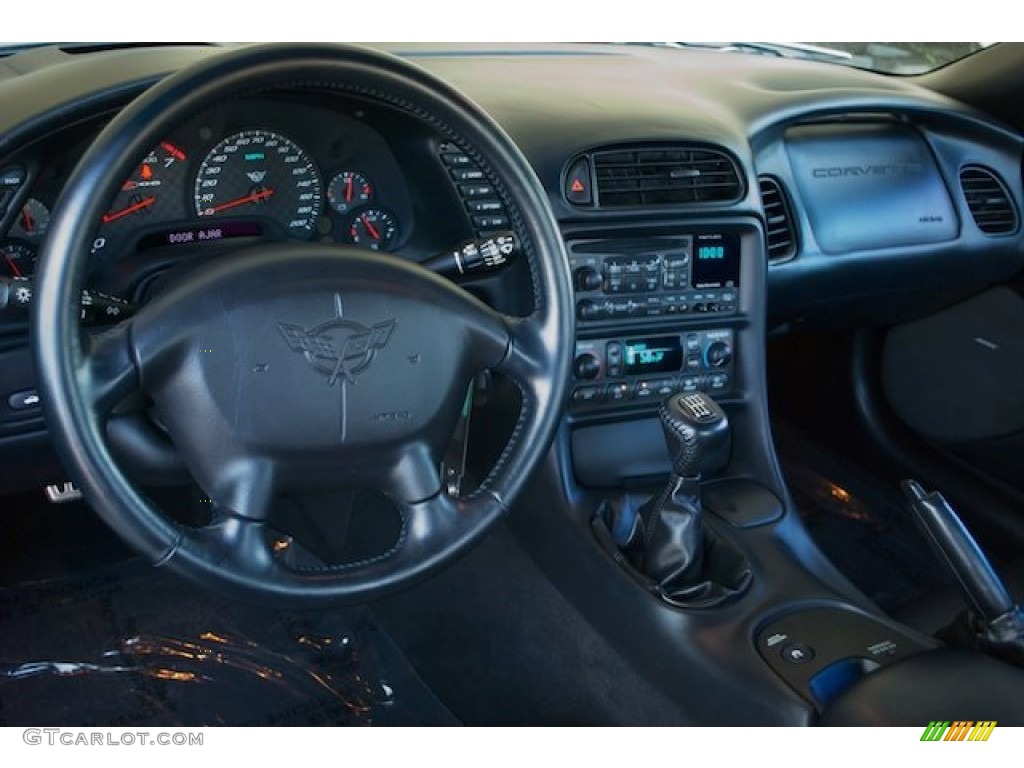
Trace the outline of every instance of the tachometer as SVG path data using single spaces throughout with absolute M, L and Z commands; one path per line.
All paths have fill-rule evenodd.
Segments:
M 322 183 L 316 167 L 304 151 L 288 138 L 266 130 L 252 129 L 230 135 L 213 147 L 202 162 L 195 181 L 194 202 L 197 215 L 205 217 L 224 215 L 265 217 L 277 222 L 292 236 L 306 238 L 313 235 L 322 207 Z
M 128 179 L 124 181 L 108 212 L 102 218 L 102 224 L 107 225 L 130 218 L 137 219 L 150 217 L 157 210 L 158 202 L 162 199 L 169 181 L 176 177 L 176 173 L 186 159 L 185 153 L 174 144 L 164 141 L 150 151 Z

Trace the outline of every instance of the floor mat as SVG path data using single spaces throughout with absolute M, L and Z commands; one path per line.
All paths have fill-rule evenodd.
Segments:
M 952 578 L 918 531 L 898 488 L 883 483 L 844 458 L 785 423 L 773 423 L 773 431 L 777 449 L 788 486 L 803 520 L 813 539 L 843 574 L 885 611 L 896 614 L 902 607 L 953 586 Z
M 365 608 L 315 613 L 262 609 L 211 596 L 166 573 L 134 560 L 71 578 L 0 589 L 0 725 L 149 726 L 252 725 L 456 725 L 454 717 L 437 700 Z

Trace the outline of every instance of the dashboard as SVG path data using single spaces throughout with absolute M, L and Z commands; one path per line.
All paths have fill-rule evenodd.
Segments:
M 618 45 L 379 44 L 441 80 L 437 88 L 483 128 L 464 133 L 484 143 L 504 132 L 524 155 L 459 145 L 455 109 L 448 127 L 389 77 L 378 82 L 273 81 L 185 119 L 140 155 L 97 220 L 81 223 L 92 234 L 85 288 L 143 306 L 134 322 L 87 330 L 66 307 L 71 281 L 43 288 L 37 325 L 11 307 L 11 296 L 29 295 L 35 255 L 74 227 L 47 227 L 51 210 L 66 218 L 86 196 L 81 184 L 60 204 L 76 166 L 118 112 L 163 78 L 217 52 L 209 47 L 170 44 L 71 51 L 52 46 L 0 60 L 0 295 L 8 297 L 0 329 L 0 490 L 10 493 L 68 481 L 52 445 L 78 458 L 64 437 L 87 434 L 155 505 L 165 490 L 188 495 L 186 512 L 206 522 L 250 491 L 255 515 L 229 519 L 209 549 L 183 527 L 159 562 L 201 555 L 218 567 L 269 562 L 244 548 L 283 520 L 261 516 L 275 501 L 361 483 L 425 509 L 444 502 L 439 518 L 475 526 L 474 498 L 506 518 L 516 552 L 554 586 L 521 581 L 513 587 L 543 622 L 549 593 L 610 641 L 610 646 L 697 721 L 807 724 L 821 711 L 807 672 L 859 655 L 878 667 L 906 637 L 816 547 L 799 519 L 776 452 L 768 396 L 768 338 L 788 331 L 883 328 L 963 302 L 994 285 L 1015 285 L 1024 269 L 1024 138 L 1020 130 L 927 86 L 926 79 L 886 77 L 820 62 Z M 655 583 L 631 578 L 618 545 L 636 532 L 615 529 L 615 510 L 635 511 L 672 470 L 658 406 L 676 392 L 699 421 L 711 398 L 729 418 L 725 464 L 701 488 L 707 528 L 751 565 L 732 603 L 692 610 L 656 600 Z M 527 256 L 479 275 L 448 274 L 470 297 L 420 268 L 509 229 Z M 389 569 L 389 555 L 420 539 L 425 517 L 399 518 L 394 547 L 337 568 Z M 323 539 L 317 522 L 272 545 L 314 579 L 333 569 L 306 561 L 305 542 Z M 840 402 L 815 375 L 831 364 L 827 351 L 793 365 L 828 409 Z M 444 596 L 460 612 L 479 598 L 508 625 L 508 606 L 470 577 L 471 600 Z M 37 363 L 61 423 L 46 424 L 36 386 Z M 345 65 L 287 70 L 324 78 L 359 66 L 353 53 Z M 109 420 L 63 407 L 82 392 Z M 46 275 L 70 276 L 70 261 L 44 263 Z M 195 82 L 182 78 L 156 94 L 184 94 Z M 787 656 L 807 627 L 823 634 Z M 504 473 L 512 492 L 487 487 L 491 475 Z M 999 344 L 982 337 L 967 340 L 990 351 Z M 264 51 L 241 51 L 236 60 L 255 61 Z M 865 627 L 878 636 L 856 649 Z M 474 622 L 447 623 L 474 633 Z
M 929 311 L 1013 275 L 1024 265 L 1020 220 L 1022 137 L 997 121 L 908 81 L 810 62 L 614 46 L 410 45 L 380 46 L 443 77 L 480 104 L 522 149 L 542 184 L 565 239 L 575 283 L 577 335 L 568 419 L 573 426 L 577 476 L 593 484 L 617 483 L 664 469 L 653 417 L 656 401 L 670 391 L 706 390 L 726 402 L 745 403 L 762 386 L 764 334 L 796 324 L 827 327 L 890 323 Z M 128 301 L 145 302 L 166 275 L 250 243 L 287 240 L 367 247 L 420 263 L 473 237 L 486 237 L 513 225 L 494 183 L 463 148 L 445 141 L 424 121 L 382 102 L 309 85 L 238 97 L 189 120 L 159 141 L 138 163 L 96 225 L 87 284 Z M 163 75 L 210 53 L 187 45 L 70 55 L 56 47 L 14 57 L 0 72 L 0 89 L 12 106 L 0 131 L 0 271 L 10 279 L 29 277 L 52 210 L 74 165 L 118 108 Z M 12 358 L 0 386 L 0 430 L 13 437 L 41 433 L 38 405 L 24 412 L 19 407 L 33 391 L 24 317 L 0 319 L 0 345 Z M 499 311 L 522 315 L 530 312 L 530 275 L 522 264 L 465 286 Z M 612 473 L 610 455 L 594 447 L 625 440 L 647 447 Z

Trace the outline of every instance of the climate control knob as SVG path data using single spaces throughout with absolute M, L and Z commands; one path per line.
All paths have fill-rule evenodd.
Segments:
M 577 356 L 574 361 L 574 373 L 576 378 L 582 380 L 589 380 L 597 378 L 601 369 L 601 365 L 600 361 L 594 354 L 588 353 L 584 353 Z
M 708 346 L 705 352 L 705 359 L 708 367 L 718 368 L 727 366 L 732 361 L 732 349 L 730 344 L 724 341 L 715 341 Z
M 603 281 L 601 274 L 592 267 L 581 267 L 574 271 L 574 280 L 577 290 L 584 291 L 594 291 L 601 288 Z

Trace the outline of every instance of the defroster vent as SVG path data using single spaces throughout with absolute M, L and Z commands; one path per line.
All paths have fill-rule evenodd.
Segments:
M 762 176 L 758 180 L 766 224 L 766 245 L 770 262 L 780 262 L 793 258 L 797 251 L 797 237 L 790 205 L 786 194 L 781 185 L 774 177 Z
M 735 163 L 726 153 L 713 149 L 674 145 L 658 145 L 646 147 L 592 152 L 591 157 L 594 174 L 597 205 L 602 208 L 660 206 L 735 202 L 743 197 L 743 185 Z
M 979 229 L 987 235 L 1002 235 L 1015 233 L 1018 228 L 1018 216 L 1016 208 L 1009 193 L 1001 180 L 993 171 L 981 166 L 967 166 L 960 171 L 961 187 L 970 212 Z

